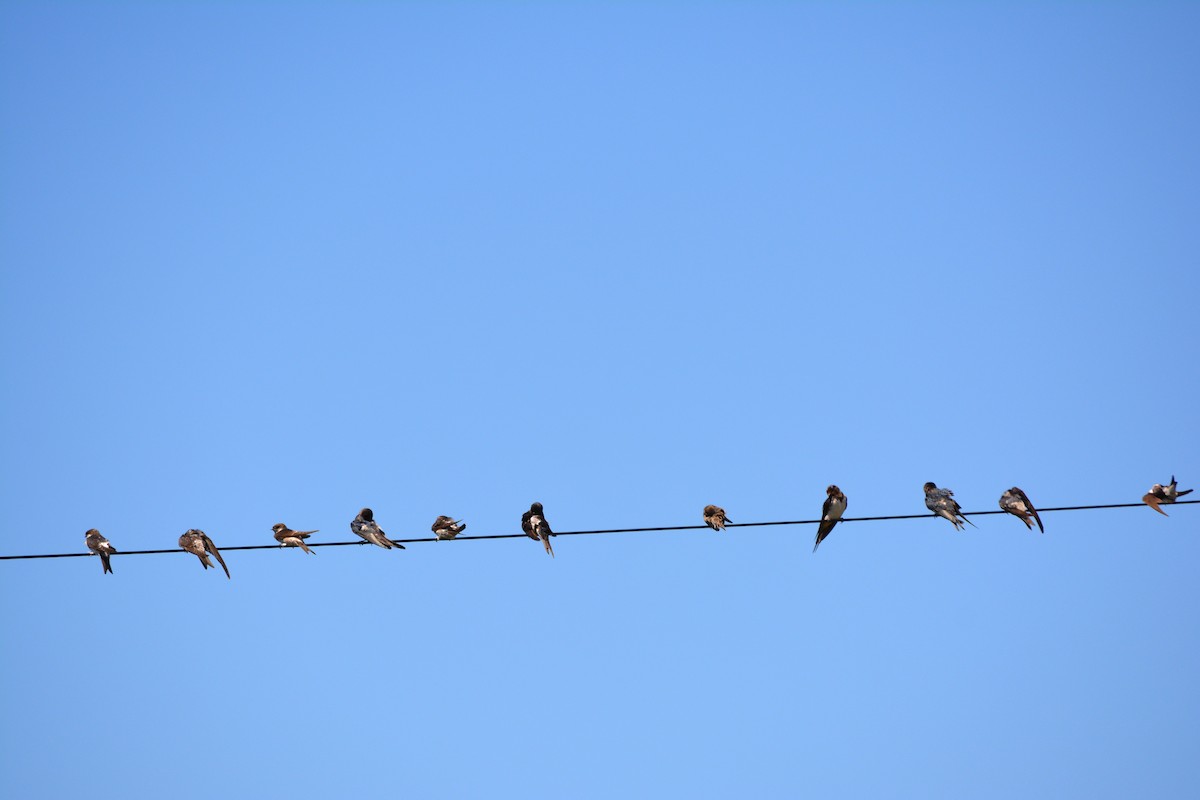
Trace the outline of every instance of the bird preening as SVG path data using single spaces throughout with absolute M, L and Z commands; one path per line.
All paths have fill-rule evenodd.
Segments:
M 554 552 L 550 542 L 550 537 L 555 535 L 545 518 L 542 504 L 534 501 L 528 511 L 524 512 L 521 519 L 521 528 L 525 534 L 536 541 L 541 541 L 547 554 L 554 558 Z
M 375 521 L 372 509 L 364 507 L 350 524 L 351 531 L 367 542 L 389 550 L 393 548 L 406 549 L 402 544 L 388 539 L 386 535 Z
M 460 520 L 456 521 L 451 517 L 439 515 L 432 524 L 431 529 L 437 540 L 452 540 L 466 528 L 466 524 Z
M 1032 520 L 1036 522 L 1040 532 L 1044 533 L 1044 528 L 1037 511 L 1024 492 L 1019 487 L 1013 487 L 1003 493 L 999 500 L 1000 509 L 1015 516 L 1025 524 L 1028 530 L 1032 530 L 1033 524 Z
M 835 485 L 827 486 L 827 497 L 822 507 L 821 516 L 812 552 L 815 553 L 819 545 L 832 531 L 845 512 L 848 503 L 847 496 Z
M 706 525 L 716 531 L 723 531 L 727 523 L 732 523 L 732 520 L 728 519 L 725 510 L 717 506 L 709 504 L 705 506 L 702 513 L 703 519 Z
M 231 578 L 229 570 L 217 548 L 210 538 L 203 531 L 196 529 L 190 529 L 179 537 L 179 546 L 184 550 L 197 556 L 205 569 L 215 568 L 209 557 L 209 553 L 218 560 L 228 578 Z
M 1164 485 L 1156 483 L 1142 499 L 1149 507 L 1165 516 L 1169 516 L 1161 509 L 1160 504 L 1173 504 L 1180 497 L 1190 494 L 1193 490 L 1178 491 L 1176 478 L 1172 475 L 1170 484 Z

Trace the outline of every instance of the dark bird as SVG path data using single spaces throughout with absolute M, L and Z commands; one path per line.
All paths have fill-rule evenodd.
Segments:
M 951 521 L 957 530 L 963 530 L 963 522 L 974 525 L 962 514 L 960 506 L 953 498 L 953 492 L 949 489 L 939 488 L 932 482 L 924 483 L 925 500 L 925 506 L 935 514 Z
M 191 529 L 179 537 L 179 544 L 182 549 L 197 556 L 206 570 L 215 567 L 208 557 L 209 553 L 216 558 L 224 570 L 227 578 L 231 577 L 228 568 L 214 543 L 203 531 L 196 529 Z
M 521 527 L 525 534 L 536 541 L 541 541 L 547 553 L 554 558 L 554 553 L 549 538 L 554 535 L 544 516 L 543 505 L 539 502 L 533 502 L 529 510 L 523 514 L 521 520 Z
M 456 521 L 449 517 L 439 515 L 432 525 L 431 528 L 438 540 L 452 540 L 467 527 L 461 520 Z
M 363 508 L 350 525 L 351 531 L 367 542 L 388 549 L 396 548 L 407 549 L 401 544 L 389 539 L 374 520 L 373 511 L 369 508 Z
M 1040 531 L 1044 534 L 1044 528 L 1036 509 L 1023 491 L 1017 487 L 1014 487 L 1003 493 L 999 500 L 999 504 L 1001 509 L 1019 518 L 1031 531 L 1033 526 L 1031 520 L 1036 521 Z
M 827 489 L 827 498 L 824 502 L 821 514 L 821 518 L 814 545 L 813 552 L 815 553 L 819 545 L 831 532 L 846 510 L 848 502 L 845 494 L 835 485 L 829 485 Z
M 284 547 L 298 547 L 308 554 L 314 553 L 303 541 L 319 530 L 303 531 L 296 531 L 289 529 L 284 523 L 277 523 L 272 526 L 274 533 L 274 538 Z
M 110 555 L 118 552 L 111 544 L 108 539 L 101 535 L 97 529 L 89 529 L 85 534 L 85 543 L 89 550 L 99 556 L 101 560 L 104 573 L 112 573 L 110 559 Z
M 733 522 L 726 517 L 726 512 L 721 508 L 714 505 L 706 505 L 703 510 L 703 518 L 705 523 L 711 528 L 717 531 L 722 531 L 727 523 Z
M 1160 507 L 1160 503 L 1173 504 L 1180 497 L 1190 494 L 1193 490 L 1178 491 L 1176 477 L 1172 476 L 1171 482 L 1167 485 L 1154 484 L 1146 495 L 1142 498 L 1144 503 L 1165 516 L 1169 516 Z

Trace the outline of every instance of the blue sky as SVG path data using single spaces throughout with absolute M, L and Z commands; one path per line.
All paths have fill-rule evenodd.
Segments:
M 920 513 L 925 480 L 953 488 L 966 510 L 988 510 L 1015 483 L 1041 506 L 1137 501 L 1154 481 L 1199 485 L 1196 352 L 1200 192 L 1199 7 L 1191 4 L 317 4 L 12 3 L 0 7 L 0 424 L 0 554 L 79 551 L 91 526 L 125 550 L 173 547 L 183 530 L 202 527 L 219 545 L 268 544 L 276 521 L 336 542 L 365 504 L 393 537 L 423 536 L 438 513 L 466 518 L 470 534 L 510 533 L 535 499 L 558 530 L 697 524 L 703 504 L 720 503 L 737 522 L 814 518 L 830 482 L 847 492 L 851 516 Z M 416 544 L 400 554 L 367 547 L 229 553 L 230 581 L 185 554 L 114 558 L 110 577 L 93 558 L 1 562 L 0 790 L 12 797 L 394 797 L 829 796 L 834 797 L 1195 796 L 1200 657 L 1197 510 L 1046 513 L 1044 537 L 996 515 L 961 534 L 939 519 L 843 525 L 812 555 L 813 526 L 558 538 L 554 561 L 528 540 Z

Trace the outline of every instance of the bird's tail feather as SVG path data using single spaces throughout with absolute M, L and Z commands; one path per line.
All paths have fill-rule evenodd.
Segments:
M 108 554 L 102 551 L 99 555 L 102 562 L 103 570 L 104 573 L 112 573 L 110 558 Z
M 546 551 L 553 559 L 554 555 L 554 552 L 548 537 L 543 537 L 542 540 Z

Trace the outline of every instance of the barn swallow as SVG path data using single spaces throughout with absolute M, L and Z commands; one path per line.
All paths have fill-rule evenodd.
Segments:
M 552 531 L 544 516 L 543 505 L 539 502 L 534 502 L 528 511 L 523 514 L 521 520 L 521 527 L 525 534 L 536 541 L 541 541 L 547 553 L 554 558 L 554 553 L 549 538 L 555 535 Z
M 974 525 L 962 513 L 959 505 L 953 498 L 953 492 L 949 489 L 939 488 L 932 482 L 924 483 L 925 505 L 936 515 L 951 521 L 957 530 L 963 530 L 963 522 Z
M 733 522 L 726 517 L 726 512 L 721 508 L 714 505 L 706 505 L 703 510 L 703 518 L 705 523 L 711 528 L 717 531 L 722 531 L 727 523 Z
M 432 530 L 438 540 L 452 540 L 460 533 L 467 527 L 461 520 L 455 522 L 451 517 L 443 516 L 438 516 L 431 527 Z
M 815 541 L 813 551 L 815 553 L 819 545 L 831 532 L 846 510 L 848 503 L 847 496 L 835 485 L 829 485 L 827 489 L 827 498 L 823 505 L 820 522 Z
M 319 531 L 318 530 L 304 531 L 294 531 L 290 529 L 283 523 L 277 523 L 272 526 L 274 533 L 274 538 L 284 547 L 298 547 L 308 554 L 314 553 L 305 543 L 303 540 L 309 538 L 310 535 Z
M 1169 485 L 1154 484 L 1149 491 L 1142 499 L 1144 503 L 1165 516 L 1169 516 L 1160 507 L 1160 503 L 1172 504 L 1176 502 L 1178 498 L 1190 494 L 1193 490 L 1178 491 L 1175 476 L 1173 476 Z
M 118 552 L 111 544 L 108 539 L 101 535 L 97 529 L 89 529 L 85 534 L 85 542 L 89 550 L 99 556 L 101 560 L 104 573 L 112 573 L 110 558 L 110 554 Z
M 1032 531 L 1032 525 L 1031 519 L 1036 521 L 1040 531 L 1044 534 L 1044 528 L 1036 509 L 1023 491 L 1017 487 L 1013 487 L 1003 493 L 999 500 L 999 504 L 1001 509 L 1017 517 Z
M 390 540 L 374 520 L 373 511 L 369 508 L 363 508 L 350 525 L 351 531 L 369 543 L 375 544 L 386 549 L 396 548 L 401 549 L 406 549 L 402 544 Z
M 214 543 L 203 531 L 196 529 L 191 529 L 179 537 L 179 544 L 182 549 L 197 556 L 205 569 L 215 568 L 207 554 L 214 556 L 224 569 L 227 579 L 231 577 L 228 568 Z

